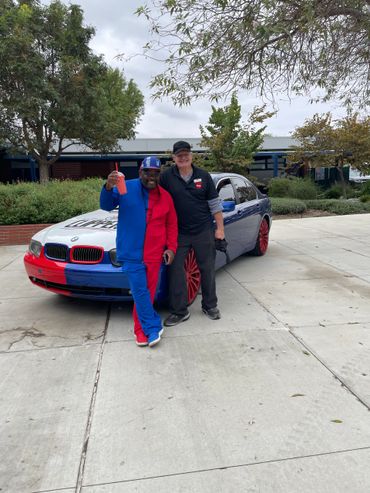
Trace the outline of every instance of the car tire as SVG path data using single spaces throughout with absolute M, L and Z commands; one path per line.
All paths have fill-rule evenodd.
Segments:
M 188 306 L 190 306 L 195 300 L 199 291 L 201 282 L 201 278 L 199 269 L 196 261 L 195 254 L 193 249 L 191 249 L 188 254 L 185 260 L 184 265 L 186 277 L 187 290 L 188 298 Z
M 263 218 L 261 222 L 255 246 L 250 252 L 247 253 L 250 255 L 257 256 L 261 256 L 265 254 L 267 250 L 268 246 L 269 238 L 269 224 L 267 219 Z

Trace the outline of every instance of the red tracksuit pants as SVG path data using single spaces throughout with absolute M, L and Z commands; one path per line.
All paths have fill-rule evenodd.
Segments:
M 146 262 L 145 265 L 146 269 L 147 287 L 150 293 L 150 297 L 153 304 L 154 297 L 156 292 L 161 264 L 161 262 Z M 145 335 L 142 329 L 142 327 L 137 313 L 136 306 L 134 303 L 133 313 L 134 327 L 134 333 L 136 334 L 140 333 Z

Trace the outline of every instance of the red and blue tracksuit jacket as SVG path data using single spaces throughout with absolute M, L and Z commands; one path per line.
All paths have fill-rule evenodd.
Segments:
M 100 197 L 100 207 L 104 210 L 110 211 L 119 205 L 119 210 L 116 243 L 118 262 L 161 262 L 163 253 L 166 248 L 176 252 L 177 246 L 177 218 L 172 199 L 169 193 L 159 186 L 152 190 L 146 189 L 141 183 L 140 179 L 126 180 L 127 194 L 120 195 L 115 187 L 112 191 L 108 191 L 103 187 Z
M 123 265 L 122 269 L 128 277 L 135 304 L 133 313 L 134 323 L 134 330 L 136 334 L 142 330 L 146 336 L 160 331 L 162 327 L 161 319 L 152 304 L 156 290 L 163 253 L 166 248 L 171 249 L 175 254 L 177 247 L 177 218 L 173 202 L 169 193 L 159 186 L 152 190 L 144 188 L 139 179 L 126 181 L 127 193 L 121 196 L 115 188 L 110 192 L 103 187 L 100 198 L 100 205 L 102 209 L 110 211 L 118 205 L 119 209 L 116 243 L 117 258 Z

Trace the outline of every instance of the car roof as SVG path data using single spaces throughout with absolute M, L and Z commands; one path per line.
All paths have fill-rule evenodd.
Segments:
M 213 178 L 232 177 L 240 177 L 247 178 L 242 175 L 236 173 L 228 172 L 213 172 L 214 171 L 210 172 L 210 174 L 212 177 Z

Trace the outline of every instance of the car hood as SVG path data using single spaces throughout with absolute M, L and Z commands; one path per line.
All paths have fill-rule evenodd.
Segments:
M 83 245 L 102 246 L 106 250 L 110 249 L 115 247 L 117 220 L 118 222 L 118 211 L 114 210 L 109 212 L 100 209 L 82 215 L 76 216 L 70 219 L 44 229 L 32 237 L 43 244 L 48 243 L 61 243 L 69 246 L 78 245 Z

